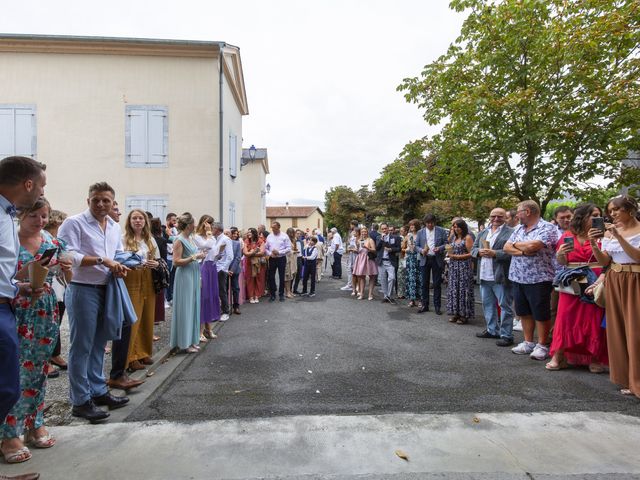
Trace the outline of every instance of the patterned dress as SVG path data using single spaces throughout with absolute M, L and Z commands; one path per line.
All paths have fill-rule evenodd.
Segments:
M 421 297 L 422 285 L 421 274 L 417 249 L 415 249 L 415 234 L 409 233 L 407 237 L 406 266 L 407 277 L 406 284 L 406 297 L 410 300 L 415 301 Z
M 449 263 L 449 279 L 447 293 L 447 311 L 449 315 L 465 318 L 473 318 L 475 315 L 474 290 L 472 264 L 471 258 L 464 260 L 457 260 L 451 259 Z M 464 240 L 460 241 L 455 241 L 451 244 L 453 248 L 451 254 L 456 255 L 460 255 L 469 253 L 466 248 Z
M 44 425 L 44 404 L 49 360 L 55 346 L 59 329 L 57 298 L 51 286 L 54 275 L 51 270 L 45 281 L 45 293 L 32 304 L 31 297 L 19 296 L 13 300 L 19 343 L 19 349 L 21 397 L 6 417 L 0 428 L 0 438 L 15 438 L 21 436 L 25 430 L 35 430 Z M 64 249 L 63 244 L 46 232 L 41 231 L 41 246 L 35 256 L 21 246 L 19 255 L 18 270 L 28 262 L 39 259 L 46 250 L 53 248 L 59 248 L 58 252 Z M 47 266 L 52 267 L 58 263 L 58 253 L 56 253 Z

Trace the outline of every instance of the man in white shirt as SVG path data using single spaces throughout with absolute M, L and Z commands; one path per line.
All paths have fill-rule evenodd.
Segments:
M 105 303 L 106 287 L 111 274 L 124 278 L 128 269 L 114 260 L 115 253 L 123 250 L 120 226 L 109 216 L 115 196 L 114 189 L 104 181 L 90 186 L 87 202 L 89 208 L 82 213 L 67 218 L 60 227 L 58 237 L 66 243 L 68 250 L 74 254 L 73 280 L 67 289 L 65 297 L 70 327 L 70 341 L 68 374 L 73 415 L 95 422 L 106 418 L 110 415 L 95 405 L 105 405 L 112 409 L 122 407 L 130 400 L 126 397 L 117 397 L 110 394 L 103 372 L 104 366 L 104 352 L 107 341 L 112 339 L 107 333 L 105 318 Z M 141 384 L 133 380 L 125 385 L 112 385 L 127 389 Z
M 224 226 L 219 222 L 212 223 L 212 231 L 216 244 L 217 255 L 216 266 L 218 277 L 218 282 L 221 310 L 221 316 L 220 321 L 224 321 L 228 320 L 230 311 L 228 294 L 229 286 L 229 268 L 234 258 L 232 241 L 228 236 L 224 234 Z
M 265 252 L 269 259 L 268 282 L 270 297 L 269 301 L 274 303 L 276 294 L 276 284 L 275 280 L 276 270 L 278 273 L 279 281 L 278 290 L 280 303 L 285 301 L 284 293 L 286 260 L 286 255 L 291 251 L 292 247 L 289 237 L 280 231 L 280 222 L 274 221 L 271 226 L 273 232 L 268 235 L 265 245 Z
M 329 252 L 333 256 L 332 273 L 332 277 L 336 279 L 341 279 L 342 275 L 342 268 L 341 261 L 344 250 L 342 238 L 338 232 L 337 228 L 331 228 L 332 237 Z
M 514 229 L 505 224 L 506 218 L 506 211 L 501 208 L 494 208 L 490 214 L 490 226 L 478 234 L 470 254 L 475 258 L 480 258 L 479 265 L 480 291 L 482 300 L 486 327 L 482 332 L 475 334 L 479 338 L 485 338 L 498 339 L 496 345 L 504 347 L 513 345 L 513 299 L 508 274 L 511 260 L 511 256 L 505 253 L 503 249 Z M 501 314 L 499 320 L 496 304 L 500 306 Z

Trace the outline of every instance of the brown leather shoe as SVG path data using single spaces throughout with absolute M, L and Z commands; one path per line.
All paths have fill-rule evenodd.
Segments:
M 132 379 L 125 374 L 120 377 L 116 379 L 107 379 L 107 385 L 111 388 L 115 388 L 123 390 L 128 390 L 139 386 L 143 384 L 145 380 L 136 380 Z
M 138 361 L 144 365 L 153 365 L 154 362 L 151 357 L 146 357 Z
M 37 480 L 41 477 L 39 473 L 25 473 L 27 474 L 13 475 L 14 476 L 4 475 L 0 474 L 0 480 Z
M 135 360 L 131 362 L 130 362 L 128 367 L 130 371 L 144 370 L 146 368 L 145 367 L 140 361 L 136 360 Z
M 239 307 L 235 307 L 233 310 L 233 313 L 239 315 L 242 313 L 240 312 Z

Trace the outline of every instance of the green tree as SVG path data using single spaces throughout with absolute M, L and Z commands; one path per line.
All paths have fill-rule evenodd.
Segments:
M 578 196 L 588 190 L 595 177 L 610 179 L 612 188 L 620 174 L 620 161 L 637 142 L 640 125 L 640 3 L 636 0 L 452 0 L 449 5 L 457 11 L 469 11 L 459 36 L 444 55 L 425 67 L 420 77 L 406 78 L 397 90 L 405 92 L 405 99 L 425 110 L 424 118 L 428 124 L 442 126 L 440 133 L 414 142 L 407 147 L 415 152 L 421 149 L 423 157 L 435 159 L 429 173 L 432 181 L 437 187 L 436 197 L 477 202 L 509 198 L 537 200 L 543 207 L 563 191 Z
M 378 199 L 374 203 L 381 206 L 385 216 L 396 218 L 404 223 L 419 216 L 421 205 L 426 201 L 434 198 L 433 194 L 434 188 L 427 175 L 433 163 L 432 159 L 424 158 L 421 153 L 414 150 L 414 144 L 410 144 L 404 150 L 398 159 L 384 167 L 380 175 L 373 183 L 374 198 Z
M 336 186 L 325 192 L 325 220 L 328 228 L 336 227 L 341 232 L 347 231 L 351 220 L 355 219 L 362 222 L 365 218 L 366 208 L 360 196 L 349 187 L 345 186 Z

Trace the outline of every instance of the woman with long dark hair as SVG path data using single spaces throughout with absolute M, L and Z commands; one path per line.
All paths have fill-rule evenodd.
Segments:
M 579 296 L 564 292 L 560 292 L 552 343 L 550 349 L 551 361 L 546 364 L 546 370 L 560 370 L 572 365 L 588 365 L 591 373 L 602 373 L 608 361 L 605 330 L 601 327 L 604 310 L 596 305 L 582 301 Z M 592 218 L 601 217 L 602 211 L 595 205 L 590 203 L 578 206 L 575 210 L 568 230 L 560 238 L 556 247 L 558 264 L 575 267 L 595 262 L 595 257 L 587 234 L 592 227 Z M 600 268 L 593 268 L 593 272 L 598 276 L 602 273 Z
M 638 203 L 633 197 L 622 195 L 612 199 L 607 203 L 606 212 L 613 223 L 605 226 L 606 232 L 600 249 L 597 242 L 602 236 L 602 230 L 592 228 L 589 232 L 589 239 L 595 255 L 601 265 L 609 267 L 605 276 L 606 318 L 606 328 L 611 382 L 621 386 L 622 395 L 634 395 L 640 399 L 640 323 L 637 316 L 640 308 L 640 223 L 637 219 Z
M 475 317 L 474 288 L 471 252 L 474 243 L 473 238 L 469 233 L 468 227 L 465 221 L 461 219 L 453 221 L 451 243 L 447 249 L 449 260 L 449 276 L 447 292 L 447 311 L 450 316 L 449 322 L 460 324 L 466 324 L 469 318 Z

